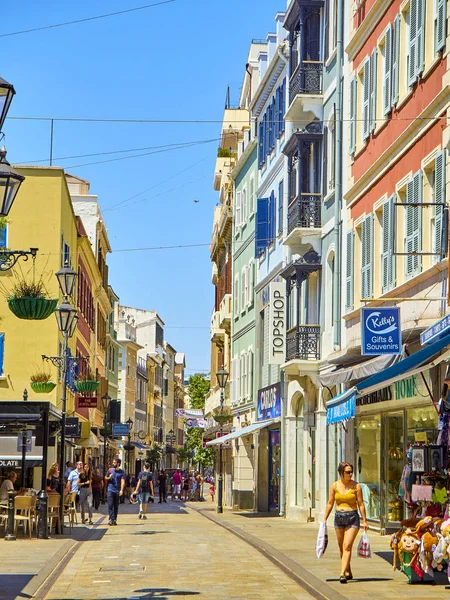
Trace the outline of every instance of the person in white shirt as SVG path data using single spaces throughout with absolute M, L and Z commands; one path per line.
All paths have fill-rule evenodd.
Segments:
M 8 500 L 8 492 L 10 491 L 14 491 L 14 484 L 17 478 L 17 474 L 13 471 L 8 474 L 8 478 L 4 480 L 0 488 L 0 501 L 3 501 Z

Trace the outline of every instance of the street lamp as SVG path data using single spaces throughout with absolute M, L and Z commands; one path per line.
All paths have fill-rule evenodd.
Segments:
M 220 442 L 219 447 L 219 463 L 218 486 L 218 498 L 217 513 L 223 513 L 223 470 L 222 449 L 222 445 Z M 222 369 L 216 372 L 216 377 L 220 390 L 220 412 L 222 413 L 223 409 L 224 397 L 224 390 L 226 386 L 229 374 L 223 367 Z M 223 422 L 221 419 L 220 424 L 220 437 L 224 436 L 223 435 Z
M 73 296 L 73 292 L 77 275 L 73 269 L 69 267 L 67 260 L 65 266 L 59 270 L 56 274 L 61 291 L 63 296 L 66 298 L 70 296 Z
M 103 404 L 104 412 L 103 432 L 104 442 L 103 472 L 103 487 L 102 502 L 105 503 L 106 499 L 106 490 L 105 481 L 106 471 L 107 449 L 107 434 L 108 412 L 111 398 L 107 392 L 101 398 Z
M 20 187 L 25 178 L 24 176 L 14 171 L 6 159 L 7 152 L 4 146 L 0 149 L 0 216 L 4 217 L 8 215 Z
M 131 443 L 131 431 L 133 427 L 133 420 L 129 417 L 127 421 L 126 422 L 128 426 L 128 440 L 127 444 L 122 447 L 127 451 L 128 461 L 128 474 L 130 474 L 130 461 L 131 463 L 130 454 L 131 450 L 135 448 L 134 447 Z
M 15 94 L 15 90 L 12 84 L 9 83 L 5 80 L 0 77 L 0 132 L 2 131 L 3 125 L 7 115 L 12 99 Z

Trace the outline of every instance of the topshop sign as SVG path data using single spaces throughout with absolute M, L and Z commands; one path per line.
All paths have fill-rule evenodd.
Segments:
M 286 354 L 286 299 L 285 282 L 271 282 L 269 288 L 269 355 L 268 364 L 275 364 L 280 365 L 285 362 Z

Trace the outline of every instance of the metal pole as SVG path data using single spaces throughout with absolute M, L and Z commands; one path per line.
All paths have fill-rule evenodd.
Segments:
M 217 513 L 223 513 L 223 467 L 222 446 L 221 442 L 219 445 L 219 463 L 218 486 L 218 498 Z M 224 397 L 224 388 L 220 387 L 220 411 L 222 415 Z M 223 423 L 220 419 L 220 439 L 223 435 Z
M 16 540 L 16 536 L 14 534 L 14 520 L 15 510 L 14 506 L 15 500 L 15 495 L 14 491 L 8 491 L 8 517 L 5 541 L 11 541 Z
M 107 421 L 107 412 L 105 409 L 104 418 L 104 446 L 103 469 L 103 478 L 102 499 L 102 503 L 105 504 L 106 502 L 106 486 L 105 481 L 106 471 L 107 449 L 107 437 L 106 433 Z
M 23 429 L 22 433 L 21 462 L 21 485 L 22 489 L 25 488 L 25 476 L 26 454 L 26 449 L 27 431 Z
M 60 455 L 60 495 L 61 499 L 60 504 L 60 533 L 63 534 L 64 528 L 64 491 L 65 485 L 64 481 L 65 463 L 65 453 L 66 421 L 67 382 L 68 362 L 68 332 L 64 332 L 63 335 L 64 340 L 63 351 L 63 361 L 62 384 L 62 406 L 61 427 L 60 444 L 61 442 Z
M 39 498 L 39 512 L 38 535 L 40 539 L 48 539 L 48 498 L 46 481 L 47 475 L 47 458 L 49 438 L 49 406 L 46 406 L 42 412 L 43 436 L 43 461 L 41 479 L 41 492 Z
M 285 516 L 286 508 L 286 470 L 285 466 L 286 462 L 285 450 L 286 442 L 286 423 L 285 398 L 287 397 L 284 370 L 281 369 L 281 377 L 280 375 L 281 383 L 281 411 L 280 444 L 280 452 L 281 456 L 280 461 L 280 483 L 279 516 Z

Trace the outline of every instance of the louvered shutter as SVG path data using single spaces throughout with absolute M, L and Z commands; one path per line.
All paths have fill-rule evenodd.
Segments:
M 444 206 L 446 199 L 446 152 L 441 150 L 436 157 L 435 162 L 435 202 L 436 202 L 434 218 L 435 223 L 434 238 L 434 252 L 439 255 L 434 258 L 437 262 L 443 258 L 442 253 L 443 246 L 442 241 L 443 229 Z
M 246 384 L 246 364 L 245 355 L 241 354 L 240 359 L 240 400 L 243 400 L 245 398 Z
M 267 131 L 267 113 L 265 113 L 263 119 L 263 146 L 262 163 L 263 165 L 266 161 L 267 151 L 267 142 L 268 138 Z
M 280 108 L 280 136 L 285 130 L 285 120 L 284 120 L 286 109 L 286 77 L 283 81 L 281 88 L 281 94 L 280 92 L 281 97 Z
M 263 124 L 264 123 L 260 122 L 258 128 L 258 166 L 260 169 L 263 163 Z
M 405 227 L 405 251 L 407 254 L 405 264 L 405 272 L 406 276 L 410 276 L 414 275 L 420 270 L 421 264 L 421 257 L 416 254 L 421 250 L 421 209 L 415 205 L 410 207 L 405 207 L 405 218 L 406 222 Z M 418 171 L 407 184 L 406 204 L 412 204 L 422 203 L 422 172 Z
M 236 404 L 238 400 L 237 399 L 237 394 L 236 367 L 236 358 L 233 358 L 231 362 L 231 394 L 232 404 Z
M 435 52 L 437 53 L 445 48 L 446 36 L 446 0 L 436 0 L 436 7 L 435 30 Z
M 362 224 L 362 233 L 361 237 L 362 241 L 361 248 L 361 294 L 362 298 L 372 298 L 372 279 L 373 245 L 373 217 L 370 213 L 364 220 Z
M 256 229 L 255 254 L 258 258 L 260 255 L 268 245 L 269 231 L 269 198 L 263 198 L 257 200 Z
M 239 301 L 240 297 L 239 282 L 239 275 L 235 275 L 234 282 L 233 297 L 234 295 L 234 316 L 236 319 L 239 315 Z
M 284 206 L 284 182 L 280 181 L 279 185 L 278 194 L 278 233 L 282 233 L 283 229 L 284 214 L 283 210 Z
M 241 226 L 245 225 L 247 221 L 247 196 L 246 189 L 245 187 L 242 191 L 241 202 Z
M 241 205 L 242 203 L 242 192 L 238 191 L 236 194 L 235 218 L 235 226 L 236 232 L 241 227 L 242 221 L 242 217 L 241 213 L 242 209 Z
M 322 144 L 322 196 L 324 199 L 327 194 L 328 188 L 328 158 L 327 154 L 328 148 L 328 140 L 329 130 L 325 125 L 323 129 Z
M 269 244 L 273 242 L 276 236 L 276 200 L 275 195 L 273 189 L 270 196 L 269 209 L 269 229 L 268 242 Z
M 418 27 L 417 20 L 417 10 L 418 0 L 410 0 L 410 16 L 409 39 L 409 55 L 408 78 L 408 85 L 412 86 L 416 79 L 417 71 L 416 73 L 417 57 L 417 31 Z
M 253 215 L 255 210 L 254 201 L 254 179 L 253 176 L 250 180 L 249 187 L 249 196 L 248 200 L 249 210 L 249 217 Z
M 391 88 L 392 82 L 392 67 L 393 63 L 392 40 L 393 33 L 391 24 L 389 24 L 385 38 L 385 53 L 384 70 L 383 93 L 383 114 L 388 115 L 391 109 L 391 104 L 392 92 Z
M 329 24 L 330 8 L 330 4 L 332 0 L 328 0 L 325 4 L 325 11 L 324 30 L 323 28 L 324 34 L 324 62 L 328 61 L 329 51 L 329 39 L 330 31 Z
M 392 57 L 391 64 L 392 62 L 391 77 L 391 102 L 393 107 L 397 104 L 399 96 L 399 74 L 400 52 L 400 15 L 397 15 L 394 20 L 394 24 L 392 32 Z
M 350 82 L 350 112 L 349 116 L 350 120 L 350 129 L 349 142 L 350 146 L 349 150 L 350 154 L 354 154 L 356 150 L 356 116 L 357 94 L 357 84 L 356 79 L 357 78 L 353 77 Z
M 235 367 L 236 374 L 236 402 L 239 402 L 241 397 L 241 372 L 240 368 L 241 364 L 240 357 L 236 357 L 236 369 Z
M 279 121 L 278 117 L 279 111 L 279 97 L 280 95 L 279 88 L 277 88 L 274 97 L 273 101 L 274 105 L 274 111 L 273 115 L 274 123 L 274 130 L 275 136 L 274 134 L 275 139 L 279 139 Z
M 249 261 L 248 270 L 248 300 L 249 306 L 253 306 L 254 302 L 254 263 L 253 259 Z
M 253 400 L 253 351 L 249 350 L 247 354 L 247 387 L 248 385 L 247 393 L 247 397 L 249 400 Z
M 377 85 L 377 47 L 372 52 L 369 63 L 370 67 L 370 90 L 369 113 L 369 126 L 370 132 L 374 131 L 376 127 L 376 113 Z
M 347 232 L 346 237 L 346 311 L 352 310 L 354 305 L 353 301 L 354 279 L 354 234 L 353 230 Z
M 275 148 L 275 143 L 278 138 L 278 127 L 277 110 L 278 112 L 277 103 L 277 94 L 275 94 L 272 101 L 272 132 L 273 130 L 272 139 L 272 149 Z
M 391 196 L 383 205 L 382 210 L 382 294 L 394 287 L 395 283 L 395 266 L 394 245 L 394 208 L 395 196 Z
M 425 52 L 425 4 L 426 0 L 417 0 L 417 34 L 416 53 L 417 51 L 416 75 L 417 77 L 422 73 L 424 68 Z
M 370 97 L 370 59 L 366 59 L 364 66 L 363 79 L 363 109 L 362 113 L 363 127 L 363 140 L 365 140 L 369 137 L 370 129 L 370 111 L 369 107 Z
M 246 267 L 245 265 L 242 269 L 241 274 L 241 301 L 240 310 L 244 312 L 246 305 Z

